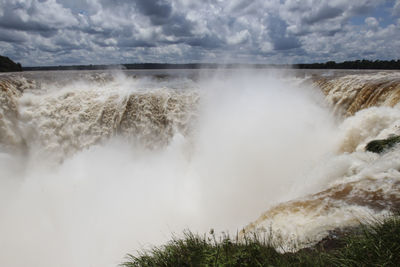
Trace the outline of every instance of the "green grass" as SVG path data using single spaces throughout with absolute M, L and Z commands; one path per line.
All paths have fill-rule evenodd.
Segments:
M 358 228 L 359 233 L 344 238 L 344 247 L 334 252 L 330 258 L 332 265 L 337 266 L 400 266 L 400 218 L 398 215 L 382 221 L 375 221 L 374 223 L 367 225 L 362 225 Z
M 120 265 L 124 267 L 171 266 L 400 266 L 400 216 L 394 215 L 380 221 L 376 221 L 369 224 L 363 224 L 349 232 L 343 232 L 338 240 L 334 241 L 330 247 L 320 243 L 310 248 L 300 250 L 294 253 L 278 253 L 268 238 L 261 239 L 255 236 L 240 242 L 236 239 L 232 239 L 226 235 L 217 240 L 214 234 L 202 236 L 185 231 L 183 238 L 174 238 L 165 245 L 146 251 L 140 251 L 135 254 L 128 254 L 125 262 Z

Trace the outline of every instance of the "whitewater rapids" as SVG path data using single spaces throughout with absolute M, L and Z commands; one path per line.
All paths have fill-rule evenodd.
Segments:
M 210 228 L 235 234 L 244 227 L 243 233 L 274 231 L 288 249 L 299 248 L 319 241 L 333 229 L 353 225 L 366 218 L 383 216 L 400 204 L 400 148 L 380 155 L 365 151 L 364 147 L 369 141 L 400 134 L 400 73 L 393 71 L 380 72 L 310 71 L 306 72 L 247 71 L 241 70 L 201 71 L 124 71 L 38 72 L 0 75 L 0 266 L 117 266 L 125 255 L 143 247 L 160 244 L 170 239 L 172 233 L 181 234 L 184 229 L 205 234 Z

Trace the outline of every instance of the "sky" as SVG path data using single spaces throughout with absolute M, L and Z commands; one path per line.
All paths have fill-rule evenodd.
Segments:
M 0 55 L 7 56 L 25 66 L 140 63 L 146 62 L 161 63 L 256 63 L 279 64 L 323 62 L 331 60 L 338 62 L 357 59 L 384 60 L 400 58 L 400 0 L 142 0 L 0 0 Z

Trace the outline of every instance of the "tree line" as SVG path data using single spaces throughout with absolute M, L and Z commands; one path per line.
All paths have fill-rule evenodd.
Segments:
M 362 59 L 364 60 L 346 61 L 339 63 L 334 62 L 336 61 L 330 61 L 323 63 L 299 64 L 294 65 L 295 68 L 304 69 L 386 69 L 391 70 L 396 69 L 400 69 L 400 59 L 396 60 L 376 60 L 374 61 Z
M 307 69 L 380 69 L 393 70 L 400 69 L 400 60 L 378 60 L 372 61 L 363 59 L 365 60 L 346 61 L 338 63 L 334 61 L 330 61 L 323 63 L 292 64 L 226 64 L 204 63 L 175 64 L 167 63 L 141 63 L 125 64 L 103 65 L 89 65 L 55 66 L 33 67 L 25 67 L 22 69 L 28 71 L 41 70 L 93 70 L 116 69 L 214 69 L 223 68 L 227 69 L 250 68 L 264 69 L 268 68 L 275 69 L 284 68 Z
M 144 63 L 122 64 L 100 65 L 71 65 L 67 66 L 63 65 L 55 66 L 44 66 L 22 67 L 20 63 L 16 63 L 7 57 L 0 56 L 0 72 L 27 71 L 54 70 L 93 70 L 116 69 L 211 69 L 224 68 L 228 69 L 243 68 L 284 68 L 307 69 L 380 69 L 393 70 L 400 69 L 400 59 L 396 60 L 377 60 L 373 61 L 369 60 L 364 60 L 346 61 L 338 63 L 334 61 L 330 61 L 323 63 L 291 64 L 226 64 L 204 63 L 173 64 L 167 63 Z

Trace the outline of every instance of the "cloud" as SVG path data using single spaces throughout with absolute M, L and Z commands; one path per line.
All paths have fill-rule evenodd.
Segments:
M 370 27 L 377 27 L 379 24 L 378 20 L 376 18 L 372 17 L 368 17 L 365 19 L 365 23 Z
M 316 9 L 317 10 L 312 10 L 308 16 L 304 18 L 304 22 L 308 24 L 312 24 L 320 22 L 324 20 L 335 18 L 343 14 L 343 9 L 339 7 L 335 7 L 328 5 L 330 4 L 325 4 Z
M 285 21 L 278 17 L 271 17 L 268 24 L 270 28 L 269 29 L 269 36 L 274 47 L 274 49 L 279 51 L 282 50 L 287 50 L 297 48 L 301 46 L 301 45 L 298 39 L 293 35 L 289 32 L 287 30 L 288 25 Z
M 0 0 L 0 52 L 26 65 L 119 63 L 136 62 L 220 62 L 224 60 L 232 62 L 283 63 L 356 59 L 366 57 L 373 59 L 380 58 L 392 58 L 398 55 L 393 55 L 400 38 L 397 18 L 400 13 L 400 1 L 374 0 L 334 0 L 330 1 L 310 0 L 303 1 L 295 0 L 207 0 L 203 1 L 191 0 L 30 0 Z M 358 18 L 362 22 L 354 25 L 351 21 Z M 386 23 L 378 23 L 384 18 Z M 392 7 L 389 11 L 387 5 Z
M 215 35 L 206 35 L 196 38 L 189 38 L 191 39 L 187 40 L 187 44 L 191 46 L 200 47 L 209 49 L 218 48 L 222 47 L 225 43 Z
M 0 7 L 3 11 L 0 17 L 0 27 L 20 31 L 36 31 L 46 36 L 50 36 L 54 35 L 58 28 L 62 28 L 76 26 L 78 22 L 75 17 L 71 14 L 70 10 L 65 8 L 54 0 L 40 1 L 35 0 L 29 1 L 8 0 L 0 2 Z M 53 32 L 50 35 L 49 32 Z
M 152 1 L 144 0 L 136 0 L 135 3 L 138 9 L 143 15 L 148 16 L 153 24 L 157 25 L 161 25 L 165 23 L 170 17 L 172 13 L 172 10 L 171 3 L 165 0 L 156 0 Z
M 238 32 L 232 36 L 228 36 L 227 39 L 228 44 L 232 45 L 236 45 L 241 44 L 245 42 L 250 39 L 250 34 L 248 30 L 246 29 L 247 30 L 243 30 L 239 32 Z
M 392 10 L 392 15 L 395 16 L 400 17 L 400 0 L 397 0 Z
M 1 42 L 14 43 L 22 43 L 28 40 L 27 34 L 26 34 L 23 32 L 18 32 L 7 29 L 1 29 L 0 27 L 0 40 Z

